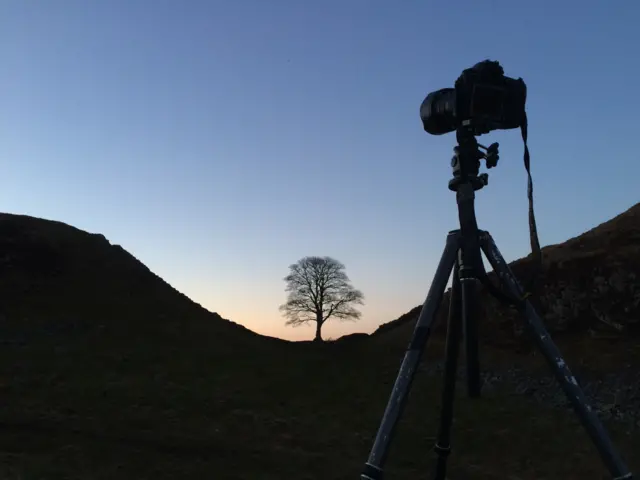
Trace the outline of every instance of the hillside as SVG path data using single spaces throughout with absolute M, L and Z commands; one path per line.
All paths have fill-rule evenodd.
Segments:
M 0 214 L 0 312 L 4 333 L 2 343 L 22 343 L 64 332 L 79 335 L 90 335 L 99 331 L 101 335 L 112 333 L 120 337 L 127 329 L 136 342 L 142 335 L 177 334 L 198 337 L 198 332 L 219 336 L 231 336 L 235 339 L 258 336 L 249 330 L 206 310 L 172 287 L 120 246 L 111 244 L 103 235 L 87 233 L 63 223 L 18 215 Z
M 612 219 L 584 233 L 561 244 L 546 246 L 543 250 L 544 265 L 534 294 L 539 312 L 543 314 L 547 328 L 556 336 L 586 334 L 595 337 L 626 339 L 640 336 L 640 203 Z M 484 343 L 499 344 L 526 341 L 523 325 L 515 311 L 502 305 L 486 291 L 481 291 L 482 310 L 481 323 Z M 408 330 L 412 329 L 421 309 L 420 305 L 393 321 L 382 325 L 373 334 L 378 335 L 400 328 Z M 523 282 L 531 278 L 531 259 L 528 257 L 512 262 L 510 266 L 515 275 Z M 438 318 L 438 331 L 442 331 L 448 312 L 448 294 L 446 294 Z M 494 284 L 498 285 L 495 274 L 490 273 L 489 277 Z
M 210 478 L 218 480 L 355 479 L 366 459 L 397 372 L 403 350 L 410 335 L 410 318 L 402 328 L 387 328 L 387 334 L 349 337 L 326 345 L 287 342 L 259 336 L 196 305 L 164 282 L 119 246 L 110 245 L 104 237 L 86 233 L 60 223 L 13 215 L 0 215 L 0 479 L 17 480 L 147 480 Z M 454 451 L 450 461 L 451 478 L 503 479 L 506 470 L 514 480 L 553 478 L 576 479 L 606 477 L 600 461 L 576 419 L 557 405 L 557 394 L 545 385 L 542 402 L 534 395 L 517 393 L 492 379 L 481 400 L 458 399 L 453 431 Z M 442 342 L 436 338 L 430 345 L 389 458 L 386 478 L 414 478 L 429 473 L 439 403 Z M 527 377 L 536 365 L 536 357 L 489 345 L 483 352 L 482 365 L 493 379 L 502 371 L 529 392 L 538 379 Z M 621 419 L 598 405 L 612 437 L 633 469 L 640 470 L 640 426 L 628 407 Z M 590 343 L 587 350 L 601 353 L 584 359 L 581 365 L 609 373 L 609 350 L 620 351 L 620 342 L 607 351 L 607 345 Z M 569 351 L 568 362 L 583 359 L 582 353 Z

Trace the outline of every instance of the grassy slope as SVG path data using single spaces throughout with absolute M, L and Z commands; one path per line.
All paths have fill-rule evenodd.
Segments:
M 386 354 L 384 345 L 359 344 L 346 349 L 328 344 L 325 348 L 300 349 L 290 345 L 220 351 L 201 347 L 172 352 L 148 347 L 136 351 L 98 343 L 78 345 L 56 354 L 53 345 L 42 344 L 27 353 L 9 349 L 2 352 L 2 407 L 0 415 L 0 452 L 5 471 L 0 478 L 157 479 L 201 477 L 227 479 L 327 478 L 332 479 L 356 478 L 369 449 L 399 363 L 398 348 Z M 507 471 L 514 478 L 599 478 L 602 468 L 593 448 L 573 417 L 535 405 L 522 398 L 510 398 L 497 394 L 475 401 L 459 397 L 454 435 L 455 454 L 451 457 L 452 478 L 504 478 Z M 428 467 L 436 427 L 439 381 L 418 377 L 389 461 L 389 478 L 404 478 L 390 473 L 416 473 Z M 618 444 L 629 461 L 640 448 L 640 438 L 628 436 L 612 425 Z
M 280 342 L 255 335 L 186 301 L 143 270 L 134 275 L 134 263 L 103 243 L 79 252 L 84 241 L 73 236 L 59 252 L 75 252 L 60 267 L 28 274 L 39 281 L 22 283 L 6 264 L 1 280 L 5 342 L 0 347 L 0 479 L 155 479 L 196 478 L 235 479 L 354 479 L 365 461 L 394 380 L 410 331 L 401 329 L 361 341 L 318 346 Z M 450 460 L 452 478 L 521 479 L 564 478 L 607 478 L 595 451 L 573 417 L 524 400 L 498 393 L 472 402 L 459 395 L 454 428 L 454 453 Z M 388 462 L 388 478 L 409 478 L 430 469 L 439 400 L 438 379 L 418 377 Z M 634 470 L 640 472 L 640 438 L 627 435 L 611 424 L 612 435 Z M 483 351 L 483 364 L 512 362 L 539 369 L 539 358 L 492 349 Z M 594 344 L 574 346 L 566 345 L 568 361 L 605 369 L 608 363 L 585 353 L 594 350 Z M 597 344 L 602 356 L 618 362 L 619 345 Z M 426 355 L 432 359 L 441 355 L 441 340 L 434 338 Z M 626 359 L 640 367 L 638 351 L 630 350 Z M 27 256 L 11 265 L 24 270 Z M 40 238 L 52 235 L 47 224 Z M 52 330 L 51 324 L 67 326 Z

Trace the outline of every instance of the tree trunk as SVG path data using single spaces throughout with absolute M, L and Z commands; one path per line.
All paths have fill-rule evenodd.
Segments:
M 318 314 L 317 316 L 316 323 L 316 332 L 314 340 L 316 342 L 322 342 L 323 340 L 321 336 L 321 331 L 322 323 L 323 317 L 322 319 L 322 314 Z

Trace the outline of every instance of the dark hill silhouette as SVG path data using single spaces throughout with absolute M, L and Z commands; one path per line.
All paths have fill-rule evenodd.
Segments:
M 51 478 L 166 480 L 199 478 L 280 480 L 289 478 L 338 480 L 357 477 L 369 451 L 410 333 L 403 327 L 370 336 L 356 334 L 322 345 L 303 342 L 287 342 L 258 335 L 202 308 L 164 282 L 119 246 L 111 245 L 103 236 L 89 234 L 60 223 L 14 215 L 0 215 L 0 479 Z M 602 464 L 574 417 L 548 403 L 540 403 L 497 384 L 480 401 L 458 398 L 453 433 L 455 453 L 450 462 L 451 478 L 503 478 L 506 470 L 516 479 L 602 477 Z M 434 337 L 417 378 L 386 469 L 390 478 L 415 478 L 430 470 L 432 439 L 436 431 L 440 383 L 436 362 L 442 352 L 441 340 Z M 482 351 L 482 370 L 496 371 L 528 390 L 540 384 L 533 373 L 537 358 L 489 346 Z M 640 440 L 627 400 L 624 421 L 607 421 L 617 443 L 635 471 L 640 467 Z M 623 349 L 593 340 L 566 356 L 568 362 L 609 374 L 611 354 Z M 607 239 L 618 250 L 609 253 L 600 237 L 587 245 L 597 258 L 621 255 L 627 265 L 633 265 L 614 227 Z M 575 246 L 565 258 L 567 268 L 592 262 Z M 630 349 L 615 357 L 617 364 L 634 362 L 639 355 Z M 602 397 L 610 403 L 611 390 Z
M 640 203 L 612 219 L 564 243 L 548 246 L 543 249 L 544 265 L 536 293 L 538 310 L 544 315 L 546 325 L 555 337 L 573 334 L 586 333 L 592 336 L 601 336 L 626 338 L 640 335 Z M 513 310 L 505 307 L 484 291 L 481 295 L 483 307 L 482 323 L 485 342 L 500 343 L 527 340 L 521 328 L 523 324 Z M 381 335 L 399 328 L 412 329 L 422 306 L 417 306 L 394 321 L 381 325 L 372 335 Z M 529 279 L 531 274 L 531 257 L 513 261 L 510 266 L 516 276 L 523 281 Z M 448 312 L 448 292 L 444 298 L 437 322 L 436 332 L 442 332 Z M 490 279 L 497 285 L 495 274 L 489 273 Z
M 0 313 L 5 333 L 3 341 L 22 341 L 63 332 L 85 334 L 99 331 L 103 336 L 109 332 L 127 339 L 126 331 L 139 342 L 141 335 L 157 335 L 161 333 L 181 337 L 187 336 L 190 341 L 204 334 L 210 342 L 212 337 L 219 342 L 230 335 L 236 343 L 244 338 L 260 336 L 244 327 L 208 311 L 172 287 L 119 245 L 113 245 L 102 235 L 88 233 L 63 223 L 20 215 L 0 214 Z

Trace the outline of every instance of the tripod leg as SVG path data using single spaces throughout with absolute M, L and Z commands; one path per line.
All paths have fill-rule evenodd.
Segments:
M 469 397 L 476 398 L 480 396 L 481 384 L 480 377 L 477 316 L 477 284 L 475 268 L 469 260 L 469 255 L 461 255 L 460 270 L 460 276 L 462 299 L 462 319 L 464 331 L 466 366 L 466 371 L 467 393 Z M 478 245 L 478 253 L 481 252 Z
M 453 406 L 455 394 L 457 365 L 460 344 L 461 328 L 460 262 L 457 261 L 454 270 L 450 300 L 450 304 L 446 342 L 446 349 L 444 379 L 439 430 L 434 450 L 437 456 L 434 480 L 445 480 L 446 474 L 446 462 L 451 450 L 450 440 L 451 428 L 453 417 Z
M 632 475 L 624 463 L 611 441 L 603 425 L 588 403 L 583 392 L 547 331 L 542 320 L 530 302 L 526 299 L 518 304 L 518 309 L 525 319 L 529 330 L 563 390 L 598 451 L 601 457 L 614 479 L 631 479 Z M 499 251 L 491 235 L 487 232 L 482 232 L 480 236 L 481 247 L 494 270 L 498 275 L 503 286 L 516 298 L 523 298 L 523 292 L 521 287 Z
M 482 268 L 482 259 L 479 241 L 479 232 L 475 215 L 474 204 L 475 195 L 473 186 L 468 183 L 459 186 L 456 197 L 459 209 L 459 216 L 461 232 L 460 278 L 462 289 L 462 319 L 464 327 L 464 335 L 466 359 L 466 369 L 467 391 L 469 397 L 479 397 L 481 388 L 478 343 L 478 327 L 477 323 L 478 317 L 476 310 L 477 292 L 477 275 L 476 271 Z
M 432 325 L 439 307 L 460 246 L 460 231 L 451 231 L 448 236 L 446 244 L 427 296 L 416 324 L 412 338 L 405 354 L 391 394 L 389 399 L 370 454 L 361 475 L 361 480 L 378 480 L 382 479 L 383 467 L 395 428 L 404 408 L 411 385 L 424 348 L 431 332 Z

